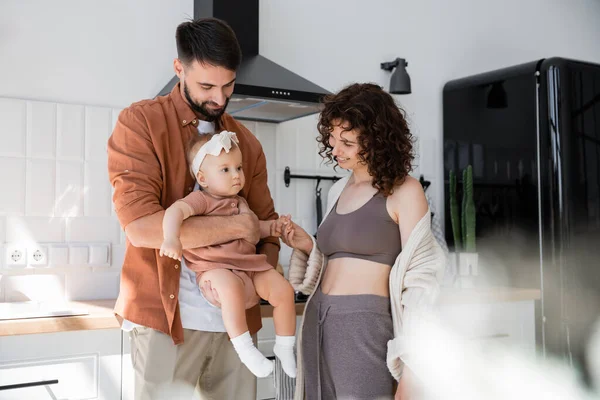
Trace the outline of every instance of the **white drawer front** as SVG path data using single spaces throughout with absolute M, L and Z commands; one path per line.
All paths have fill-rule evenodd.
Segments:
M 59 384 L 54 384 L 47 387 L 35 387 L 6 390 L 0 391 L 0 399 L 5 400 L 29 399 L 33 400 L 52 399 L 48 390 L 58 399 L 98 399 L 98 366 L 99 362 L 97 353 L 77 357 L 59 358 L 3 364 L 0 368 L 0 386 L 31 382 L 57 380 Z
M 446 305 L 441 307 L 442 317 L 446 325 L 467 338 L 475 340 L 490 340 L 512 346 L 517 346 L 525 350 L 535 352 L 535 313 L 533 301 L 523 301 L 519 302 L 513 302 L 481 304 Z
M 58 380 L 58 384 L 6 390 L 0 391 L 0 400 L 47 400 L 51 399 L 66 400 L 113 400 L 121 398 L 121 332 L 117 329 L 112 330 L 81 331 L 45 334 L 0 337 L 0 386 L 11 385 L 50 380 Z
M 275 391 L 273 374 L 269 376 L 264 378 L 257 379 L 257 400 L 274 399 L 275 397 Z

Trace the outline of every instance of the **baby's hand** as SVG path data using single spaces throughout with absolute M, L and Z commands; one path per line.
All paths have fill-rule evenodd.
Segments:
M 170 257 L 176 260 L 180 260 L 182 255 L 182 245 L 180 239 L 175 237 L 176 238 L 169 238 L 164 240 L 162 244 L 159 252 L 160 256 L 165 256 Z
M 273 221 L 270 228 L 270 236 L 281 237 L 286 227 L 291 224 L 291 215 L 283 215 L 278 218 L 278 219 Z

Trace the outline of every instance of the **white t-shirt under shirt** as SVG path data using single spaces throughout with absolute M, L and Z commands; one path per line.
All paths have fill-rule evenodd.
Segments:
M 195 273 L 188 268 L 182 257 L 179 291 L 178 297 L 182 324 L 184 329 L 214 332 L 226 332 L 220 309 L 213 306 L 204 299 L 199 288 L 196 283 L 196 278 Z M 215 123 L 199 120 L 198 130 L 200 134 L 214 133 L 215 129 Z M 122 329 L 126 331 L 130 331 L 139 325 L 127 320 L 123 320 Z M 199 186 L 197 181 L 193 190 L 198 190 Z

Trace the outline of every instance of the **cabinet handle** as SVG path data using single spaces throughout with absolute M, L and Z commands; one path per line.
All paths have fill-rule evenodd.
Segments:
M 473 337 L 472 339 L 479 340 L 494 339 L 501 338 L 505 338 L 510 336 L 509 334 L 501 333 L 497 334 L 493 334 L 484 336 Z
M 22 383 L 9 385 L 0 386 L 0 391 L 3 390 L 19 389 L 22 388 L 38 386 L 45 386 L 49 385 L 58 384 L 59 381 L 56 379 L 52 380 Z

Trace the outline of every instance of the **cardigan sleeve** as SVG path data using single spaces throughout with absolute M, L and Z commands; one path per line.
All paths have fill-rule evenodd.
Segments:
M 300 250 L 294 249 L 291 256 L 289 268 L 289 282 L 296 291 L 299 291 L 306 295 L 310 295 L 315 289 L 324 261 L 323 255 L 317 246 L 315 239 L 311 236 L 313 243 L 313 247 L 311 252 L 308 256 Z
M 392 304 L 392 310 L 394 321 L 394 338 L 388 342 L 387 362 L 388 368 L 395 379 L 400 380 L 405 363 L 410 366 L 410 353 L 406 348 L 406 340 L 412 328 L 418 325 L 420 319 L 431 314 L 439 294 L 445 266 L 445 253 L 432 235 L 430 228 L 426 225 L 426 229 L 418 245 L 413 249 L 409 258 L 408 265 L 403 276 L 396 276 L 392 273 L 390 283 L 400 282 L 400 289 L 399 306 Z M 392 290 L 398 294 L 398 286 Z M 397 275 L 402 271 L 395 271 Z

